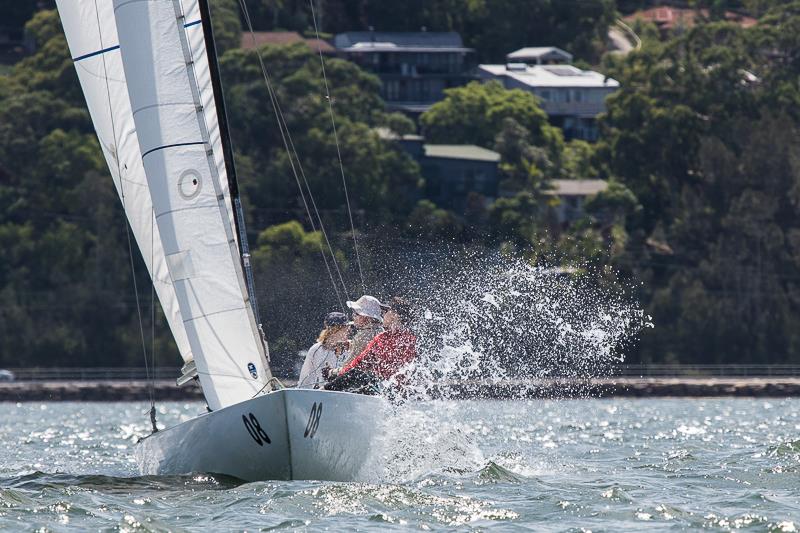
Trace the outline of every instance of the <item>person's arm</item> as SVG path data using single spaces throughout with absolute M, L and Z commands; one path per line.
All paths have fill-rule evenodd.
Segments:
M 339 374 L 341 374 L 358 366 L 365 360 L 369 358 L 372 353 L 380 344 L 380 336 L 377 336 L 371 340 L 360 353 L 342 368 Z
M 310 374 L 314 371 L 316 365 L 314 363 L 314 358 L 319 349 L 320 345 L 316 345 L 311 347 L 308 352 L 303 363 L 298 381 L 298 387 L 309 385 L 305 383 L 308 379 Z

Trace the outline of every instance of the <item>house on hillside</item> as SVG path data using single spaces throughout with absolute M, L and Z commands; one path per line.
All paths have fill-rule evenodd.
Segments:
M 580 69 L 568 63 L 544 64 L 557 60 L 570 61 L 572 56 L 561 49 L 551 48 L 524 48 L 508 55 L 508 59 L 516 58 L 525 62 L 509 62 L 505 64 L 483 64 L 478 66 L 478 75 L 485 80 L 497 80 L 509 89 L 521 89 L 531 92 L 539 97 L 542 108 L 546 111 L 552 123 L 562 128 L 567 139 L 576 138 L 594 142 L 598 135 L 596 116 L 605 111 L 605 98 L 619 88 L 619 83 L 615 80 L 595 71 Z
M 313 52 L 317 53 L 321 52 L 326 55 L 333 55 L 336 49 L 330 44 L 324 40 L 312 38 L 305 38 L 296 32 L 288 31 L 259 31 L 252 34 L 245 32 L 241 35 L 240 48 L 247 50 L 265 45 L 286 45 L 305 42 Z
M 382 96 L 389 109 L 402 111 L 415 116 L 425 111 L 434 103 L 442 99 L 444 89 L 464 85 L 474 79 L 472 58 L 475 50 L 464 47 L 460 34 L 452 32 L 382 32 L 369 31 L 341 33 L 335 36 L 334 45 L 339 55 L 357 64 L 362 68 L 377 75 L 382 81 Z
M 424 137 L 417 135 L 407 135 L 399 136 L 386 129 L 379 128 L 378 133 L 383 139 L 398 143 L 420 166 L 422 175 L 425 181 L 424 197 L 432 201 L 440 207 L 465 215 L 471 210 L 485 208 L 497 198 L 500 178 L 499 173 L 500 153 L 473 145 L 446 145 L 425 143 Z
M 550 181 L 551 188 L 544 191 L 545 195 L 559 199 L 551 207 L 555 222 L 561 227 L 566 227 L 584 215 L 584 207 L 587 200 L 608 188 L 608 184 L 605 180 L 593 179 L 572 180 L 568 179 L 555 179 Z

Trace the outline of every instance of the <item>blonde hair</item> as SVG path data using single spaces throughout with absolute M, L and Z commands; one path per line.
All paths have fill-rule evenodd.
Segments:
M 348 325 L 344 324 L 337 325 L 333 325 L 322 330 L 318 337 L 317 342 L 324 345 L 329 337 L 335 333 L 339 331 L 348 327 Z

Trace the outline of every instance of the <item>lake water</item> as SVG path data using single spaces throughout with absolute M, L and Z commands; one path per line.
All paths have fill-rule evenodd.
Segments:
M 131 452 L 137 437 L 147 432 L 146 405 L 131 403 L 0 403 L 0 530 L 55 531 L 113 530 L 134 531 L 318 529 L 384 530 L 389 529 L 457 530 L 480 529 L 560 531 L 639 531 L 643 529 L 789 531 L 800 529 L 800 404 L 796 399 L 590 399 L 557 401 L 474 401 L 422 403 L 406 406 L 396 416 L 396 423 L 382 438 L 382 451 L 360 483 L 300 482 L 246 482 L 206 475 L 175 477 L 139 477 Z M 203 408 L 200 403 L 161 403 L 159 422 L 170 425 L 193 416 Z

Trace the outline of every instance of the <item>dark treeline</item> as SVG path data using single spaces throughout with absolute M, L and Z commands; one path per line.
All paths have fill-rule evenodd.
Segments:
M 638 8 L 645 2 L 516 0 L 408 2 L 385 13 L 388 2 L 327 0 L 319 2 L 325 32 L 365 28 L 455 30 L 486 59 L 495 59 L 521 45 L 559 44 L 621 82 L 622 89 L 608 99 L 599 142 L 565 141 L 530 94 L 478 82 L 451 91 L 415 124 L 405 116 L 384 112 L 377 79 L 345 60 L 328 59 L 326 68 L 336 108 L 338 132 L 369 286 L 378 286 L 377 272 L 386 272 L 387 252 L 442 243 L 523 254 L 532 262 L 579 262 L 604 282 L 635 281 L 639 299 L 657 326 L 645 332 L 629 360 L 684 362 L 800 362 L 800 161 L 797 156 L 800 91 L 800 1 L 694 2 L 710 12 L 695 28 L 665 38 L 646 24 L 635 28 L 644 46 L 624 57 L 604 53 L 604 34 L 620 11 Z M 17 62 L 7 75 L 0 75 L 0 366 L 49 365 L 135 365 L 141 362 L 141 340 L 122 210 L 101 154 L 55 10 L 28 13 L 27 31 L 38 44 L 36 53 Z M 296 351 L 309 343 L 324 312 L 339 306 L 319 250 L 325 239 L 309 225 L 254 55 L 237 48 L 242 25 L 235 0 L 218 0 L 213 13 L 222 50 L 221 65 L 263 312 L 274 358 L 287 369 L 293 365 Z M 302 166 L 328 229 L 350 297 L 357 296 L 359 283 L 318 57 L 302 45 L 262 49 Z M 424 182 L 417 164 L 394 143 L 378 136 L 378 126 L 401 134 L 420 130 L 431 142 L 476 144 L 500 152 L 504 195 L 487 208 L 478 196 L 466 215 L 450 212 L 424 198 Z M 610 187 L 587 204 L 585 216 L 565 230 L 553 224 L 547 188 L 551 179 L 604 178 Z M 309 30 L 307 2 L 248 2 L 260 29 Z M 150 343 L 150 288 L 139 253 L 133 252 L 145 330 Z M 161 364 L 178 364 L 170 334 L 156 315 L 156 350 Z M 758 25 L 744 30 L 713 15 L 730 7 L 760 16 Z

